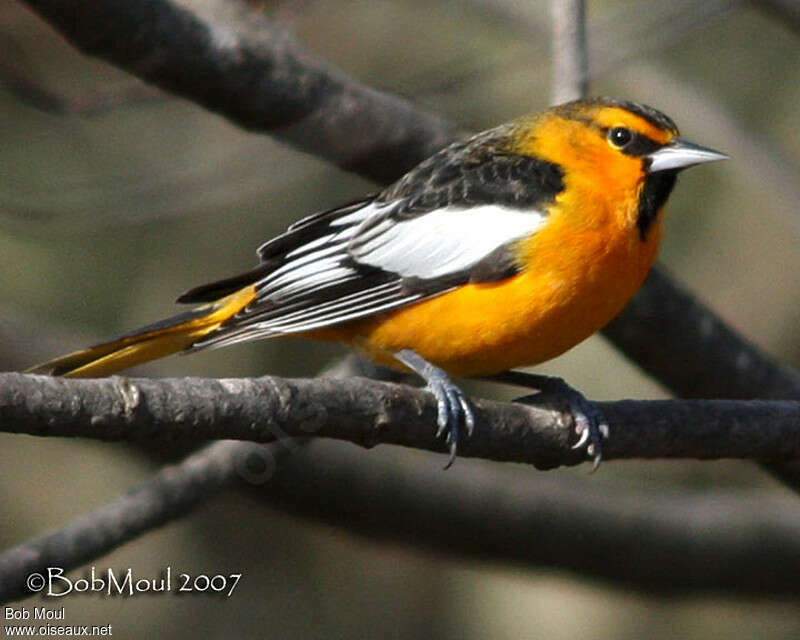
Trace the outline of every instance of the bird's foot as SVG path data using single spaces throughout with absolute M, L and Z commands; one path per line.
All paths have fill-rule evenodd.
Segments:
M 602 412 L 594 403 L 590 401 L 580 392 L 560 378 L 514 371 L 510 371 L 486 378 L 493 381 L 533 388 L 540 392 L 535 395 L 518 398 L 517 401 L 537 400 L 540 393 L 556 396 L 564 400 L 573 418 L 576 441 L 572 446 L 573 450 L 585 447 L 587 457 L 593 461 L 592 471 L 597 470 L 602 458 L 602 441 L 609 438 L 609 426 Z
M 585 447 L 587 457 L 592 460 L 592 472 L 598 468 L 602 458 L 602 441 L 609 438 L 609 426 L 602 412 L 594 403 L 589 401 L 584 395 L 557 377 L 558 393 L 563 395 L 566 400 L 574 422 L 574 430 L 578 439 L 572 446 L 573 450 Z
M 395 354 L 396 358 L 423 378 L 426 382 L 426 387 L 434 396 L 437 402 L 437 437 L 444 437 L 450 452 L 448 461 L 444 468 L 449 468 L 456 458 L 458 445 L 463 436 L 462 430 L 466 428 L 466 435 L 471 436 L 474 429 L 475 421 L 474 414 L 471 403 L 468 398 L 444 370 L 430 363 L 412 350 L 404 349 Z

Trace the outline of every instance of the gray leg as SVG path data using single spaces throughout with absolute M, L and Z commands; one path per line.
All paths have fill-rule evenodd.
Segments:
M 468 399 L 461 389 L 455 384 L 444 370 L 432 364 L 411 349 L 404 349 L 394 354 L 395 358 L 407 366 L 425 380 L 428 390 L 433 394 L 437 402 L 438 416 L 437 422 L 438 426 L 437 437 L 445 436 L 451 454 L 445 469 L 451 466 L 456 457 L 458 442 L 461 437 L 461 427 L 465 425 L 468 435 L 472 434 L 474 427 L 474 415 Z
M 577 440 L 573 447 L 577 449 L 585 445 L 587 456 L 593 460 L 593 469 L 597 468 L 601 460 L 602 454 L 602 440 L 609 438 L 609 427 L 602 413 L 595 404 L 586 399 L 583 395 L 560 378 L 514 371 L 510 371 L 482 378 L 490 381 L 537 389 L 541 393 L 548 393 L 557 394 L 565 398 L 573 415 Z M 518 398 L 517 401 L 536 400 L 537 395 Z

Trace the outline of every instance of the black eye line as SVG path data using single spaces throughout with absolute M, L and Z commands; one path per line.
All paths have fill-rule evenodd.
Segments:
M 640 133 L 632 129 L 623 127 L 618 128 L 626 128 L 632 135 L 631 140 L 621 147 L 617 147 L 621 152 L 631 156 L 638 157 L 645 156 L 655 151 L 663 146 L 663 145 Z M 619 127 L 598 127 L 603 133 L 607 140 L 610 132 Z

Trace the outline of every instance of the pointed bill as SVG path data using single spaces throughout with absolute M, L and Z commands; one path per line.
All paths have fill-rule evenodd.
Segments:
M 674 138 L 670 143 L 646 156 L 650 161 L 648 171 L 652 173 L 672 169 L 681 169 L 698 164 L 728 159 L 726 154 L 689 142 L 680 138 Z

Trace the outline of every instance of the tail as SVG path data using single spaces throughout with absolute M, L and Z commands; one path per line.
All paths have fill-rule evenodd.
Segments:
M 190 347 L 196 342 L 212 333 L 252 301 L 256 297 L 255 287 L 251 284 L 212 303 L 147 326 L 114 340 L 65 355 L 33 367 L 26 372 L 31 373 L 80 378 L 101 377 L 181 351 Z

